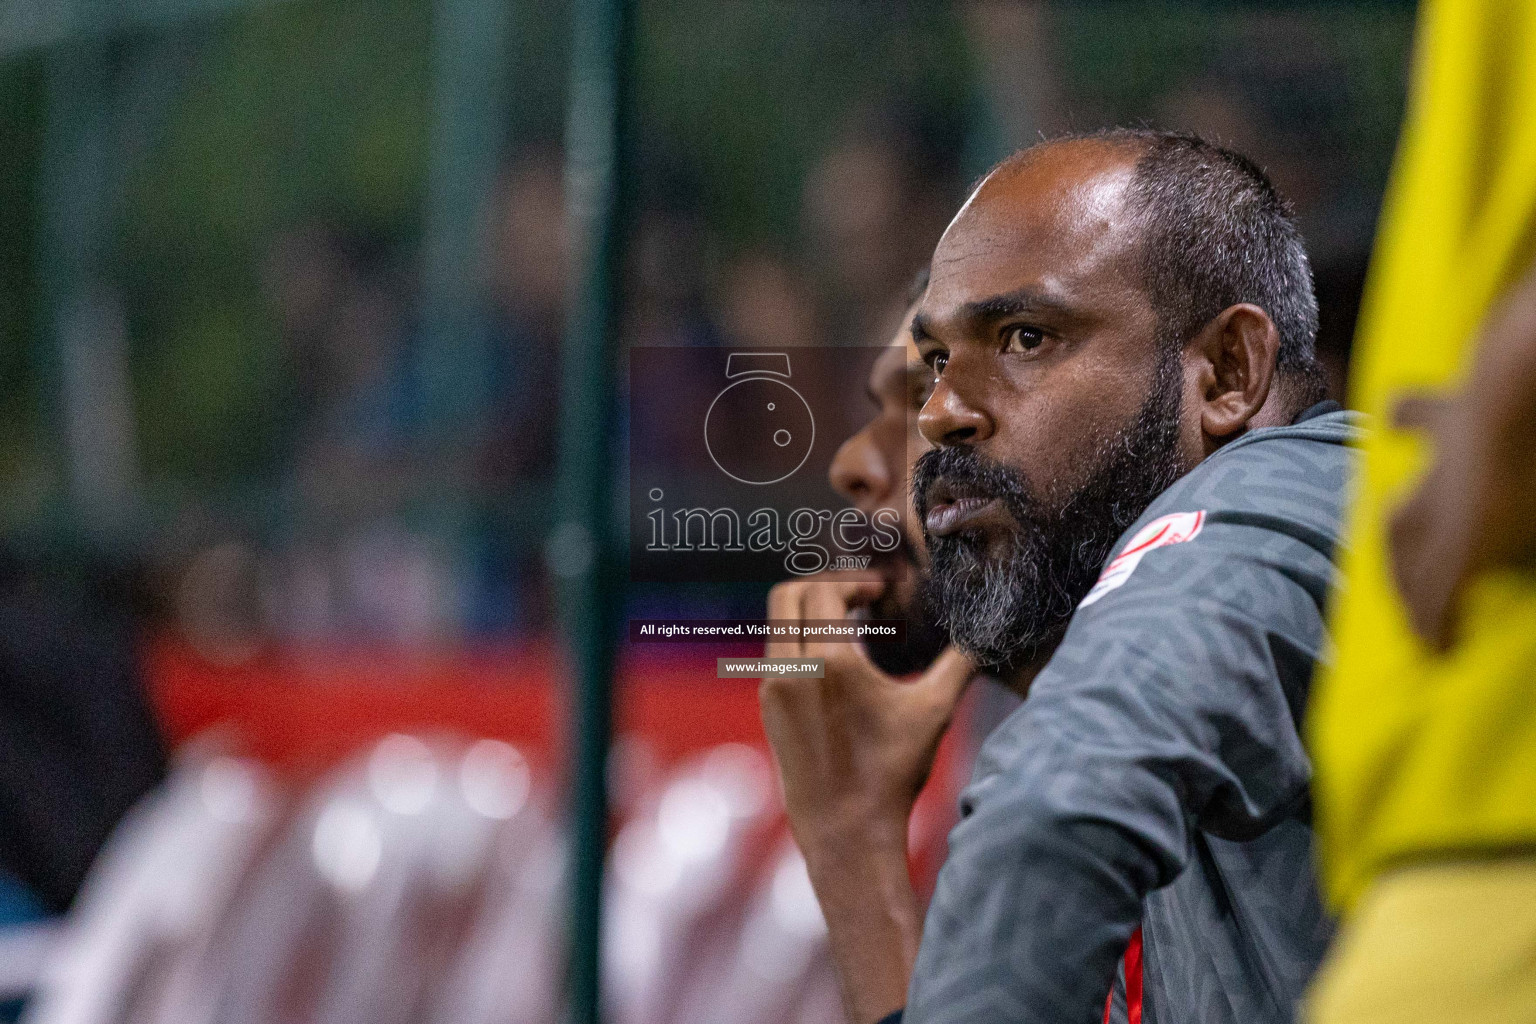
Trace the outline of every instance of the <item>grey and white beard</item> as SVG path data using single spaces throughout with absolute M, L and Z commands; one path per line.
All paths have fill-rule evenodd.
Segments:
M 967 445 L 947 446 L 924 453 L 913 470 L 914 499 L 920 520 L 926 519 L 928 487 L 942 477 L 1002 500 L 1016 524 L 1001 555 L 988 548 L 996 541 L 974 530 L 928 539 L 930 566 L 923 590 L 929 615 L 961 649 L 987 668 L 1000 672 L 1035 661 L 1058 644 L 1077 605 L 1092 587 L 1117 538 L 1184 472 L 1178 449 L 1182 381 L 1177 350 L 1163 349 L 1147 399 L 1127 426 L 1095 447 L 1087 480 L 1062 500 L 1048 504 L 1034 496 L 1022 472 L 984 458 Z

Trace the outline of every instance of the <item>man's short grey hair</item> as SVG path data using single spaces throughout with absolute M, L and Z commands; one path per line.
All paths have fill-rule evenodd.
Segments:
M 1280 334 L 1276 370 L 1294 402 L 1304 407 L 1325 397 L 1325 373 L 1315 354 L 1318 308 L 1308 256 L 1291 206 L 1261 167 L 1245 156 L 1193 134 L 1146 129 L 1115 129 L 1050 141 L 1096 140 L 1140 150 L 1127 200 L 1144 227 L 1139 259 L 1145 286 L 1159 318 L 1159 332 L 1171 343 L 1183 345 L 1225 308 L 1241 303 L 1255 304 L 1267 313 Z M 1028 149 L 1009 160 L 1027 159 Z

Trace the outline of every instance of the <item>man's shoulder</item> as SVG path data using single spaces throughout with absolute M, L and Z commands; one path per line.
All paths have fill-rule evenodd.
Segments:
M 1289 425 L 1256 430 L 1220 449 L 1157 497 L 1127 536 L 1132 536 L 1148 522 L 1181 511 L 1202 511 L 1207 524 L 1228 524 L 1282 532 L 1331 555 L 1336 546 L 1363 430 L 1362 418 L 1355 412 L 1337 411 Z
M 1361 424 L 1356 413 L 1333 412 L 1287 426 L 1257 430 L 1217 451 L 1162 493 L 1116 543 L 1099 579 L 1079 607 L 1091 607 L 1130 582 L 1136 572 L 1138 585 L 1114 603 L 1125 609 L 1128 603 L 1154 607 L 1157 619 L 1180 613 L 1166 602 L 1170 591 L 1216 596 L 1223 592 L 1249 593 L 1255 572 L 1277 570 L 1306 589 L 1320 607 L 1329 587 L 1354 465 Z M 1181 544 L 1177 553 L 1157 550 Z

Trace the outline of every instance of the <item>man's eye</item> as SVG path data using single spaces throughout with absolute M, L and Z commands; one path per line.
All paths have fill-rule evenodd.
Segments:
M 936 351 L 929 354 L 926 361 L 932 370 L 935 376 L 941 375 L 943 373 L 948 361 L 948 353 L 943 351 Z
M 1044 340 L 1044 333 L 1038 329 L 1026 326 L 1015 326 L 1006 330 L 1004 334 L 1004 353 L 1016 353 L 1033 351 L 1041 346 Z

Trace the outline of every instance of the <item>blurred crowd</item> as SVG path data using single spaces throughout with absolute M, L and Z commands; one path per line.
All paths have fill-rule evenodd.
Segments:
M 363 642 L 422 650 L 480 637 L 542 634 L 550 624 L 551 600 L 541 549 L 558 446 L 560 355 L 571 290 L 561 147 L 546 131 L 511 146 L 478 209 L 477 310 L 455 322 L 450 364 L 417 272 L 418 254 L 398 230 L 342 208 L 295 218 L 255 242 L 261 302 L 276 331 L 281 368 L 263 421 L 273 425 L 263 461 L 238 498 L 203 503 L 194 492 L 159 529 L 155 578 L 173 617 L 211 658 L 237 662 L 265 648 Z M 623 345 L 785 346 L 874 344 L 886 337 L 901 297 L 975 175 L 1015 139 L 1151 115 L 1159 124 L 1191 129 L 1253 155 L 1296 203 L 1313 256 L 1322 316 L 1319 350 L 1340 398 L 1376 201 L 1392 137 L 1370 127 L 1399 100 L 1380 98 L 1390 74 L 1361 71 L 1332 48 L 1328 18 L 1235 15 L 1219 23 L 1190 18 L 1189 68 L 1117 84 L 1086 80 L 1061 54 L 1091 50 L 1077 37 L 1090 32 L 1104 64 L 1133 49 L 1122 26 L 1093 13 L 1048 12 L 1046 6 L 972 3 L 955 8 L 992 108 L 991 141 L 953 100 L 896 92 L 842 102 L 801 170 L 796 211 L 776 235 L 734 231 L 721 222 L 718 185 L 701 154 L 661 132 L 645 132 L 626 191 L 633 212 L 626 247 Z M 730 594 L 695 598 L 697 615 L 735 611 Z M 1355 19 L 1386 42 L 1407 27 Z M 461 401 L 442 401 L 444 365 L 450 365 Z M 659 395 L 633 395 L 637 420 Z M 1379 47 L 1383 67 L 1402 54 Z
M 108 268 L 102 317 L 123 350 L 91 372 L 86 405 L 115 409 L 115 439 L 79 440 L 110 487 L 116 546 L 143 565 L 154 612 L 219 663 L 243 662 L 266 650 L 356 644 L 418 650 L 548 630 L 553 608 L 541 550 L 557 453 L 560 357 L 571 291 L 558 85 L 565 11 L 521 11 L 518 89 L 495 176 L 475 206 L 472 308 L 447 324 L 424 274 L 418 203 L 374 197 L 421 189 L 420 168 L 392 152 L 396 166 L 338 171 L 362 185 L 311 182 L 328 166 L 368 161 L 369 131 L 401 130 L 378 96 L 348 108 L 287 85 L 264 92 L 192 60 L 183 79 L 152 58 L 144 72 L 189 106 L 170 136 L 191 147 L 144 176 L 221 159 L 228 103 L 248 100 L 310 141 L 288 142 L 240 128 L 237 152 L 298 164 L 293 176 L 260 181 L 260 198 L 216 226 L 218 191 L 202 196 L 172 172 L 159 206 L 132 199 L 125 237 L 148 253 Z M 1014 146 L 1044 133 L 1144 120 L 1200 132 L 1253 155 L 1295 201 L 1313 254 L 1322 311 L 1320 347 L 1339 397 L 1376 204 L 1399 110 L 1410 13 L 1325 5 L 1304 11 L 1117 14 L 1089 5 L 971 2 L 876 14 L 857 5 L 830 5 L 821 23 L 786 21 L 770 5 L 742 5 L 719 19 L 719 52 L 696 37 L 687 12 L 645 11 L 655 50 L 643 53 L 646 110 L 632 177 L 623 183 L 632 214 L 625 250 L 624 346 L 877 345 L 971 179 Z M 230 59 L 265 74 L 314 73 L 327 43 L 298 39 L 308 20 L 338 35 L 334 81 L 366 78 L 388 47 L 423 48 L 430 4 L 398 0 L 405 19 L 387 29 L 357 23 L 326 3 L 229 32 Z M 758 37 L 789 46 L 779 90 L 737 80 L 760 56 L 734 52 Z M 199 280 L 155 279 L 152 254 L 180 240 L 199 246 L 179 267 Z M 863 39 L 878 67 L 823 68 L 847 37 Z M 395 104 L 427 90 L 414 64 L 381 85 Z M 18 502 L 11 522 L 37 531 L 68 515 Z M 47 475 L 16 454 L 2 469 L 24 494 Z M 694 598 L 696 614 L 725 613 L 756 604 L 722 592 Z M 211 180 L 227 192 L 259 169 L 221 167 Z M 1351 33 L 1369 43 L 1370 63 L 1339 41 Z M 291 57 L 263 43 L 267 31 L 292 40 Z M 86 436 L 108 422 L 71 409 Z M 143 125 L 142 158 L 166 142 Z M 682 82 L 712 93 L 693 107 Z M 659 592 L 637 597 L 653 604 L 679 599 Z M 822 99 L 814 113 L 797 107 L 806 95 Z
M 263 535 L 206 527 L 176 544 L 175 613 L 191 639 L 217 660 L 240 660 L 267 644 L 305 645 L 343 638 L 411 647 L 436 646 L 477 635 L 538 632 L 548 626 L 549 598 L 536 537 L 550 491 L 558 442 L 559 357 L 570 290 L 561 151 L 535 144 L 509 156 L 483 209 L 485 330 L 472 346 L 486 381 L 479 406 L 444 423 L 425 395 L 423 358 L 427 340 L 401 248 L 346 217 L 317 217 L 292 224 L 270 240 L 261 271 L 264 294 L 279 327 L 286 379 L 283 441 L 270 468 L 282 509 Z M 961 187 L 957 150 L 938 129 L 892 112 L 872 111 L 852 117 L 806 178 L 802 199 L 802 246 L 797 255 L 760 246 L 728 253 L 703 218 L 700 176 L 669 154 L 642 158 L 626 272 L 625 345 L 786 347 L 870 343 L 886 334 L 904 290 L 941 232 Z

